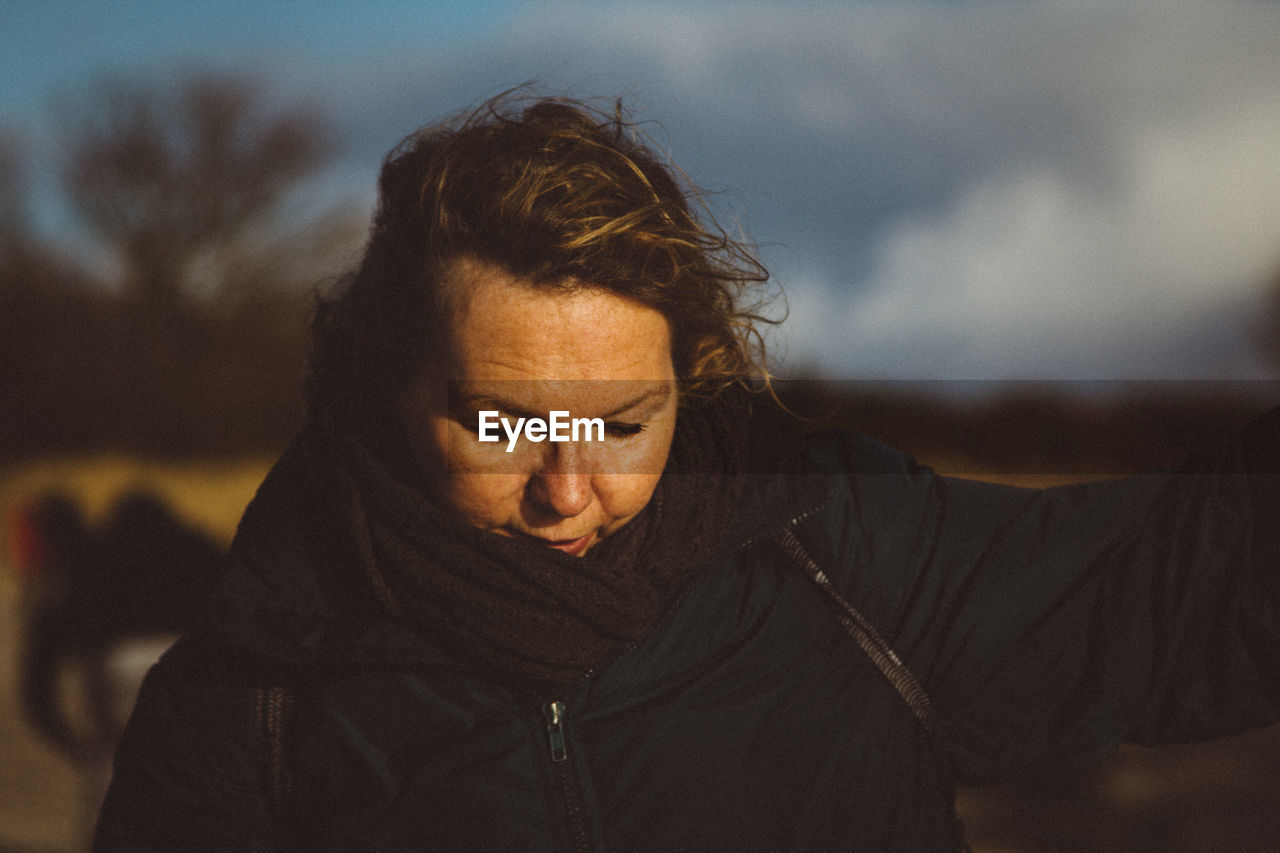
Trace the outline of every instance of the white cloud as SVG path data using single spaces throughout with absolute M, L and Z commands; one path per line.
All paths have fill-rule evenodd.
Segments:
M 777 269 L 792 294 L 792 356 L 843 374 L 987 376 L 1205 376 L 1257 372 L 1240 343 L 1264 281 L 1280 261 L 1280 4 L 1248 0 L 1099 0 L 830 3 L 643 3 L 528 4 L 490 31 L 428 46 L 408 32 L 403 43 L 344 66 L 328 92 L 359 132 L 390 141 L 420 120 L 528 78 L 571 84 L 580 93 L 634 91 L 643 116 L 663 120 L 677 158 L 698 177 L 748 200 L 747 220 L 758 240 L 788 244 L 788 262 Z
M 869 287 L 856 297 L 833 297 L 830 288 L 799 287 L 794 299 L 797 325 L 807 327 L 806 337 L 827 341 L 824 361 L 884 374 L 970 378 L 994 375 L 1057 378 L 1169 378 L 1256 369 L 1240 364 L 1160 365 L 1133 356 L 1142 349 L 1168 357 L 1168 336 L 1190 334 L 1197 318 L 1248 304 L 1280 262 L 1280 150 L 1259 147 L 1251 137 L 1222 139 L 1210 158 L 1201 139 L 1174 136 L 1134 146 L 1134 162 L 1123 181 L 1101 190 L 1082 188 L 1065 173 L 1044 168 L 992 175 L 965 193 L 941 216 L 900 221 L 885 236 Z M 1217 349 L 1235 362 L 1237 342 L 1224 340 Z
M 1241 340 L 1213 340 L 1228 333 L 1242 339 L 1264 283 L 1280 268 L 1280 25 L 1280 8 L 1259 2 L 1186 2 L 1158 4 L 1008 3 L 854 5 L 784 14 L 775 6 L 728 13 L 715 35 L 704 24 L 710 12 L 670 13 L 665 26 L 686 36 L 663 44 L 663 66 L 682 99 L 736 114 L 743 125 L 763 113 L 800 126 L 817 145 L 846 134 L 848 157 L 868 156 L 903 172 L 898 183 L 911 186 L 911 168 L 971 168 L 941 205 L 904 210 L 883 227 L 870 277 L 859 292 L 833 286 L 837 268 L 792 283 L 791 353 L 797 362 L 820 362 L 833 372 L 928 376 L 1158 377 L 1256 375 L 1263 369 L 1243 355 Z M 627 42 L 637 51 L 657 37 L 651 12 Z

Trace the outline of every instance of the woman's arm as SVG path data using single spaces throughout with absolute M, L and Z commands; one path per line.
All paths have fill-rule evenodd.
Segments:
M 862 441 L 843 447 L 847 476 L 832 512 L 805 522 L 810 541 L 827 542 L 837 584 L 880 630 L 921 680 L 941 714 L 944 737 L 963 778 L 995 778 L 1026 770 L 1066 766 L 1104 755 L 1125 739 L 1149 744 L 1210 738 L 1280 719 L 1280 413 L 1272 411 L 1245 434 L 1225 461 L 1186 472 L 1141 475 L 1119 481 L 1027 490 L 941 477 L 876 444 Z

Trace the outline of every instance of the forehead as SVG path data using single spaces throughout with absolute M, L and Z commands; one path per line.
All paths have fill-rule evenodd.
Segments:
M 538 288 L 486 263 L 467 261 L 456 264 L 451 275 L 457 309 L 451 331 L 451 378 L 465 381 L 549 379 L 664 380 L 673 378 L 669 324 L 660 312 L 601 289 L 584 286 L 566 288 Z

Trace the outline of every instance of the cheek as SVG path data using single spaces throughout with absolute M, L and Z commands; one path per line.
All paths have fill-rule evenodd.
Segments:
M 405 406 L 406 430 L 414 455 L 437 495 L 463 518 L 475 526 L 488 528 L 505 523 L 517 513 L 528 475 L 510 471 L 495 473 L 477 473 L 477 469 L 494 469 L 492 446 L 476 444 L 475 437 L 449 418 L 435 413 L 419 398 Z
M 596 493 L 605 512 L 612 521 L 621 521 L 632 517 L 647 505 L 660 479 L 661 474 L 622 474 L 600 475 L 593 479 Z
M 449 474 L 444 475 L 443 494 L 447 502 L 468 522 L 475 526 L 488 528 L 504 524 L 518 516 L 522 498 L 528 478 L 518 474 Z
M 674 428 L 674 418 L 655 424 L 655 432 L 648 436 L 643 446 L 634 448 L 634 455 L 612 473 L 598 474 L 594 479 L 596 491 L 607 516 L 614 521 L 615 527 L 642 510 L 650 500 L 660 480 L 669 454 Z

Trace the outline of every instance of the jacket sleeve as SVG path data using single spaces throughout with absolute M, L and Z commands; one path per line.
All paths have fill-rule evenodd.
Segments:
M 97 823 L 94 851 L 272 851 L 270 808 L 265 794 L 263 741 L 258 733 L 257 690 L 236 678 L 209 674 L 199 662 L 193 667 L 192 658 L 200 655 L 182 640 L 146 677 L 116 756 L 112 781 Z
M 1224 461 L 1183 472 L 1140 475 L 1121 480 L 1032 490 L 941 477 L 888 449 L 863 439 L 842 447 L 844 476 L 830 510 L 805 522 L 813 541 L 824 542 L 836 584 L 889 641 L 924 685 L 941 717 L 940 733 L 960 779 L 974 781 L 1075 764 L 1106 755 L 1125 739 L 1149 745 L 1205 739 L 1274 722 L 1280 713 L 1280 419 L 1280 409 L 1257 421 Z

